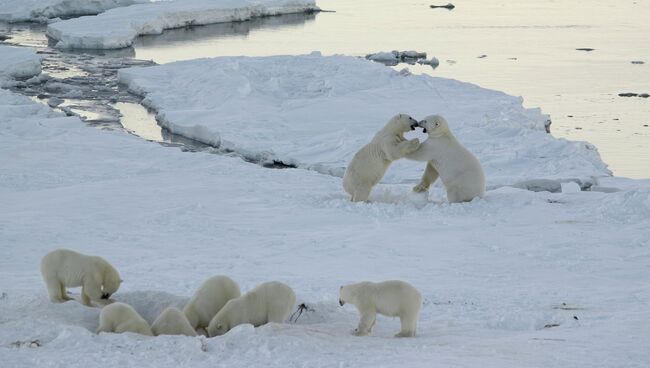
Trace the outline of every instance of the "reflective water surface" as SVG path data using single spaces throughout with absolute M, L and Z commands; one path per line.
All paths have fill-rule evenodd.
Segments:
M 455 3 L 455 10 L 429 9 L 430 1 L 356 0 L 319 0 L 320 8 L 337 12 L 265 18 L 254 21 L 166 31 L 163 35 L 142 37 L 134 45 L 136 58 L 151 59 L 158 63 L 204 57 L 244 55 L 259 56 L 282 54 L 301 54 L 317 51 L 327 54 L 343 54 L 361 56 L 371 52 L 397 50 L 424 51 L 440 60 L 440 66 L 434 70 L 430 66 L 408 65 L 410 71 L 457 79 L 523 97 L 526 107 L 540 107 L 553 118 L 552 133 L 558 137 L 593 142 L 616 175 L 640 178 L 650 178 L 650 99 L 617 96 L 623 92 L 650 93 L 650 3 L 643 1 L 618 2 L 598 0 L 579 1 L 523 0 L 516 1 L 500 0 L 489 1 L 471 0 Z M 594 51 L 582 51 L 577 48 L 590 48 Z M 645 61 L 637 65 L 631 61 Z

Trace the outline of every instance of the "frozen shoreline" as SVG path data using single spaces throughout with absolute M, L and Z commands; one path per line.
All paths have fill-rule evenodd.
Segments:
M 189 26 L 244 21 L 256 17 L 319 11 L 314 0 L 177 0 L 173 1 L 140 4 L 114 9 L 95 16 L 82 17 L 50 24 L 47 30 L 47 35 L 58 41 L 57 48 L 91 49 L 117 49 L 131 46 L 135 38 L 140 35 L 159 34 L 164 30 Z

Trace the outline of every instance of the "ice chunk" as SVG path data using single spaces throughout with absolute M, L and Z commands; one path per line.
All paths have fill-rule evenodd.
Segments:
M 112 49 L 128 47 L 138 35 L 153 34 L 160 34 L 163 30 L 188 26 L 241 21 L 256 17 L 295 13 L 319 11 L 313 0 L 177 0 L 138 4 L 127 7 L 113 9 L 96 16 L 87 16 L 54 23 L 47 26 L 47 35 L 58 41 L 55 47 L 64 48 L 101 49 Z

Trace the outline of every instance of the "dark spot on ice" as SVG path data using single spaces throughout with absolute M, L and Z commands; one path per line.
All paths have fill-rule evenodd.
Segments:
M 579 320 L 579 318 L 578 317 L 574 315 L 573 317 L 575 320 Z
M 576 48 L 577 51 L 583 51 L 590 52 L 596 50 L 592 48 Z
M 619 93 L 618 96 L 623 97 L 637 97 L 638 95 L 637 93 L 627 92 L 625 93 Z
M 451 10 L 455 8 L 455 5 L 451 4 L 453 3 L 449 3 L 445 5 L 430 5 L 430 8 L 434 8 L 432 9 L 439 8 L 444 8 L 448 10 Z
M 544 325 L 544 328 L 549 328 L 556 327 L 560 326 L 560 324 L 554 323 L 551 323 Z

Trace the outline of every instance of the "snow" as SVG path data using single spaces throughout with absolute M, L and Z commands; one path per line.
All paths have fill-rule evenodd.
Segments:
M 65 117 L 24 97 L 0 89 L 0 283 L 0 355 L 4 367 L 54 366 L 150 367 L 349 367 L 372 366 L 395 367 L 646 367 L 650 364 L 649 339 L 650 182 L 612 177 L 599 178 L 599 184 L 620 190 L 612 193 L 582 191 L 568 194 L 530 191 L 508 187 L 489 190 L 484 199 L 462 204 L 446 204 L 441 187 L 433 187 L 429 198 L 412 194 L 410 184 L 380 184 L 371 196 L 372 203 L 351 203 L 342 191 L 340 178 L 304 169 L 272 170 L 231 157 L 202 152 L 191 153 L 149 142 L 120 131 L 103 131 L 83 124 L 77 117 Z M 100 310 L 73 302 L 50 304 L 38 270 L 41 256 L 59 246 L 105 257 L 119 270 L 124 282 L 113 298 L 131 305 L 150 322 L 167 306 L 182 306 L 205 278 L 219 273 L 231 276 L 245 292 L 263 281 L 279 280 L 293 287 L 299 300 L 314 308 L 294 324 L 271 324 L 257 329 L 245 324 L 217 338 L 174 336 L 147 337 L 131 334 L 94 334 Z M 399 320 L 380 316 L 371 337 L 351 336 L 359 315 L 351 306 L 338 307 L 339 285 L 364 280 L 377 281 L 402 278 L 419 289 L 425 300 L 415 338 L 392 338 L 399 328 Z M 518 139 L 530 145 L 543 131 L 542 115 L 501 103 L 505 116 L 520 116 L 512 125 L 527 123 Z M 428 80 L 441 90 L 476 98 L 478 106 L 496 99 L 496 92 L 452 81 Z M 274 92 L 298 104 L 296 93 L 305 93 L 303 103 L 326 101 L 283 81 L 276 79 Z M 492 146 L 506 172 L 511 155 L 499 141 L 511 139 L 507 129 L 484 146 Z M 555 176 L 555 169 L 579 158 L 577 154 L 556 157 L 556 164 L 536 169 Z M 178 85 L 179 102 L 192 84 L 205 93 L 212 91 L 197 78 Z M 363 67 L 367 79 L 394 83 L 391 75 Z M 333 80 L 329 85 L 329 96 L 343 95 L 344 86 Z M 343 77 L 350 58 L 319 59 L 337 62 Z M 267 108 L 262 94 L 257 105 L 248 106 L 248 113 Z M 368 97 L 379 97 L 388 92 L 377 87 Z M 230 59 L 231 66 L 248 67 L 239 59 Z M 464 136 L 479 128 L 467 124 Z M 357 109 L 371 111 L 356 98 Z M 277 67 L 268 59 L 262 59 L 271 70 Z M 523 170 L 528 162 L 511 162 Z M 501 102 L 518 100 L 503 95 Z M 405 87 L 417 85 L 406 78 Z M 212 99 L 228 97 L 214 93 Z M 348 89 L 361 79 L 352 79 Z
M 13 22 L 33 21 L 40 22 L 45 22 L 53 18 L 75 16 L 93 14 L 97 14 L 112 8 L 126 6 L 147 1 L 148 0 L 0 0 L 0 21 Z
M 599 158 L 596 148 L 588 143 L 556 139 L 545 131 L 548 118 L 537 109 L 522 108 L 522 99 L 454 80 L 397 72 L 380 64 L 345 56 L 324 56 L 315 53 L 301 56 L 245 57 L 225 57 L 178 62 L 152 67 L 119 70 L 118 78 L 132 91 L 145 97 L 144 104 L 157 111 L 160 123 L 174 133 L 261 160 L 276 161 L 339 176 L 358 149 L 368 142 L 390 117 L 401 111 L 419 119 L 435 113 L 445 116 L 458 139 L 478 157 L 484 168 L 489 186 L 507 185 L 531 179 L 555 179 L 576 178 L 586 182 L 593 177 L 609 176 L 610 172 Z M 403 160 L 394 163 L 385 178 L 385 182 L 418 182 L 423 170 L 422 164 Z M 426 139 L 425 134 L 412 134 L 406 136 Z
M 160 34 L 163 30 L 188 26 L 228 22 L 242 21 L 257 17 L 283 14 L 309 12 L 318 10 L 314 0 L 175 0 L 133 5 L 128 7 L 116 8 L 95 16 L 87 16 L 54 23 L 48 26 L 47 35 L 58 41 L 56 48 L 111 49 L 129 47 L 137 36 L 148 34 Z
M 29 48 L 0 45 L 0 84 L 4 79 L 5 81 L 15 78 L 27 78 L 41 74 L 41 58 L 34 50 Z

